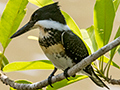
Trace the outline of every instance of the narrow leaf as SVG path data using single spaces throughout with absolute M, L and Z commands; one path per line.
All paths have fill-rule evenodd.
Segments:
M 120 48 L 119 46 L 118 50 L 119 56 L 120 54 Z
M 72 17 L 69 16 L 66 12 L 62 11 L 62 13 L 64 16 L 66 20 L 67 24 L 72 31 L 80 37 L 82 37 L 82 35 L 79 28 L 75 22 L 72 18 Z
M 23 62 L 14 62 L 6 65 L 3 69 L 4 72 L 8 72 L 19 71 L 27 70 L 38 69 L 53 69 L 54 67 L 52 63 L 48 60 L 37 60 L 39 61 L 35 61 Z
M 95 39 L 94 27 L 92 26 L 86 29 L 81 29 L 81 34 L 82 32 L 83 39 L 87 44 L 90 48 L 92 52 L 92 53 L 96 51 L 98 48 L 97 43 Z
M 120 3 L 120 0 L 115 0 L 113 1 L 115 10 L 116 12 Z
M 9 63 L 7 58 L 4 56 L 3 57 L 2 61 L 1 70 L 2 70 L 4 66 L 5 66 Z M 2 52 L 0 52 L 0 59 L 2 56 Z
M 110 65 L 111 65 L 119 69 L 120 69 L 120 66 L 116 64 L 116 63 L 112 61 Z M 104 57 L 103 62 L 108 63 L 109 62 L 109 58 L 105 56 Z M 100 58 L 97 59 L 100 60 Z
M 87 78 L 89 76 L 81 75 L 76 75 L 76 77 L 71 77 L 70 76 L 69 81 L 66 79 L 63 80 L 55 83 L 53 84 L 52 84 L 54 88 L 50 87 L 52 86 L 47 86 L 46 90 L 55 90 L 63 87 L 71 84 L 80 80 Z
M 107 44 L 108 42 L 112 31 L 113 23 L 115 15 L 114 7 L 113 2 L 112 0 L 96 0 L 96 3 L 94 7 L 94 23 L 95 35 L 97 43 L 99 47 L 100 48 Z
M 112 59 L 116 51 L 119 46 L 118 46 L 114 48 L 110 51 L 110 58 Z M 120 26 L 115 36 L 114 40 L 118 37 L 120 36 Z
M 8 44 L 10 41 L 10 39 L 9 39 L 12 34 L 16 31 L 20 24 L 20 23 L 22 20 L 25 14 L 25 10 L 24 10 L 28 2 L 27 0 L 9 0 L 5 9 L 2 15 L 0 22 L 0 41 L 3 47 L 6 48 Z
M 40 7 L 53 3 L 53 0 L 28 0 L 29 2 L 34 4 Z
M 118 46 L 114 48 L 110 51 L 110 59 L 108 65 L 107 72 L 106 76 L 107 74 L 107 78 L 109 73 L 110 67 L 110 65 L 112 61 L 114 55 L 119 46 Z M 120 26 L 119 28 L 114 39 L 115 39 L 120 36 Z

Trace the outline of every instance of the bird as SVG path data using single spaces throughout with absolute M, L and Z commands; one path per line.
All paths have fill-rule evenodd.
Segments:
M 65 18 L 62 13 L 58 4 L 58 2 L 54 2 L 54 3 L 44 6 L 36 10 L 32 15 L 30 19 L 27 24 L 26 24 L 16 32 L 10 37 L 11 39 L 16 37 L 26 32 L 36 28 L 39 28 L 39 44 L 44 53 L 47 57 L 53 64 L 54 65 L 54 69 L 52 73 L 50 74 L 48 78 L 48 82 L 51 87 L 53 87 L 52 84 L 51 78 L 52 78 L 57 70 L 60 69 L 64 72 L 64 76 L 69 80 L 68 78 L 69 76 L 67 73 L 68 70 L 83 59 L 89 55 L 88 51 L 84 43 L 81 38 L 76 35 L 69 27 L 66 22 Z M 89 65 L 82 70 L 82 72 L 86 73 L 91 80 L 97 85 L 101 87 L 105 87 L 108 89 L 110 88 L 98 77 L 94 71 L 90 63 Z M 75 77 L 75 75 L 72 76 Z

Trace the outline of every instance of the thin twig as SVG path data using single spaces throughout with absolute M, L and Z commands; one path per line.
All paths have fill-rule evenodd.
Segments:
M 110 50 L 119 45 L 120 45 L 120 37 L 119 37 L 110 43 L 106 45 L 94 53 L 87 57 L 77 64 L 68 70 L 68 75 L 71 76 L 75 75 L 75 73 L 79 72 L 81 70 L 91 63 L 92 62 L 94 61 L 99 57 L 103 55 Z M 16 83 L 12 80 L 8 78 L 5 74 L 2 73 L 4 72 L 0 72 L 0 78 L 3 83 L 12 87 L 19 90 L 31 90 L 40 89 L 48 85 L 48 80 L 46 79 L 40 82 L 38 82 L 31 84 L 22 84 Z M 60 74 L 59 74 L 53 77 L 52 78 L 52 83 L 54 83 L 62 80 L 65 79 L 64 75 L 62 74 L 64 73 Z M 115 84 L 120 85 L 116 83 L 119 83 L 120 80 L 110 79 L 107 81 L 112 84 Z
M 120 85 L 120 78 L 119 80 L 113 79 L 108 79 L 107 82 L 113 85 Z

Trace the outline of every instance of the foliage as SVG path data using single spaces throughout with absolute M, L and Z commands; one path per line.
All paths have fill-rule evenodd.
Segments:
M 37 60 L 39 61 L 35 61 L 23 62 L 14 62 L 7 65 L 3 68 L 3 71 L 6 72 L 21 71 L 26 70 L 39 69 L 54 69 L 54 67 L 50 61 L 48 60 Z
M 6 49 L 6 48 L 11 40 L 10 41 L 10 36 L 16 31 L 20 24 L 20 23 L 22 20 L 24 16 L 26 11 L 24 10 L 28 2 L 27 0 L 9 0 L 5 9 L 1 17 L 0 22 L 0 43 L 1 43 L 3 47 L 3 51 L 0 59 L 0 67 L 1 69 L 2 60 L 2 58 L 4 62 L 4 53 Z
M 80 30 L 76 23 L 74 21 L 66 12 L 62 11 L 62 13 L 65 17 L 68 25 L 73 32 L 83 39 L 87 46 L 89 46 L 90 51 L 88 52 L 94 52 L 108 43 L 110 39 L 113 28 L 113 24 L 116 12 L 120 3 L 120 0 L 96 0 L 96 2 L 94 8 L 94 24 L 90 27 L 86 29 L 82 29 Z M 25 70 L 38 69 L 53 69 L 53 66 L 51 62 L 47 60 L 42 60 L 26 62 L 17 62 L 9 63 L 7 58 L 4 55 L 6 48 L 11 40 L 9 39 L 12 34 L 16 31 L 20 24 L 26 12 L 25 10 L 24 10 L 28 2 L 27 0 L 9 0 L 4 11 L 0 20 L 0 43 L 1 43 L 3 47 L 3 51 L 1 52 L 0 53 L 0 68 L 5 72 L 9 72 Z M 93 62 L 93 66 L 96 68 L 98 75 L 103 76 L 104 80 L 105 79 L 109 77 L 109 73 L 110 67 L 111 65 L 119 69 L 120 69 L 120 65 L 119 67 L 114 61 L 113 63 L 113 58 L 117 50 L 120 54 L 120 50 L 119 46 L 110 51 L 109 58 L 105 56 L 100 56 L 102 57 L 98 58 L 99 62 L 99 66 L 96 66 Z M 79 75 L 78 75 L 74 78 L 70 77 L 70 81 L 64 80 L 61 81 L 54 84 L 52 85 L 55 87 L 54 90 L 65 86 L 80 80 L 87 78 L 87 76 Z M 54 2 L 51 0 L 30 0 L 28 1 L 40 7 L 47 5 Z M 114 38 L 114 39 L 120 36 L 120 26 Z M 49 86 L 45 89 L 49 90 L 52 90 L 50 86 Z M 103 62 L 105 62 L 105 69 L 103 66 Z M 26 83 L 28 81 L 22 81 L 22 83 Z M 10 90 L 15 90 L 12 88 L 10 88 Z M 98 69 L 99 67 L 100 69 L 100 70 Z M 7 28 L 6 26 L 7 24 Z M 106 72 L 106 76 L 105 74 Z

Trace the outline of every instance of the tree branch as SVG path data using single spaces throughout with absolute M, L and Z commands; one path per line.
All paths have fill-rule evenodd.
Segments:
M 107 82 L 114 85 L 120 85 L 120 78 L 119 80 L 113 79 L 110 78 L 112 77 L 108 78 Z
M 107 52 L 114 48 L 115 47 L 119 45 L 120 45 L 120 37 L 119 37 L 110 43 L 106 45 L 105 46 L 98 50 L 94 53 L 87 57 L 77 64 L 73 66 L 73 67 L 68 70 L 68 74 L 69 76 L 73 76 L 74 74 L 78 72 L 84 68 L 92 62 L 94 61 L 99 57 L 103 55 Z M 0 73 L 0 78 L 3 83 L 12 87 L 19 90 L 31 90 L 40 89 L 48 85 L 48 80 L 46 79 L 40 82 L 38 82 L 31 84 L 22 84 L 16 83 L 12 80 L 8 78 L 5 74 L 3 74 L 2 70 Z M 64 75 L 62 74 L 64 73 L 60 74 L 59 74 L 53 77 L 52 78 L 52 83 L 54 83 L 62 80 L 65 79 Z M 120 82 L 120 80 L 111 79 L 107 80 L 109 81 L 109 83 L 113 84 L 117 84 L 119 81 L 119 85 L 120 84 L 119 80 Z

